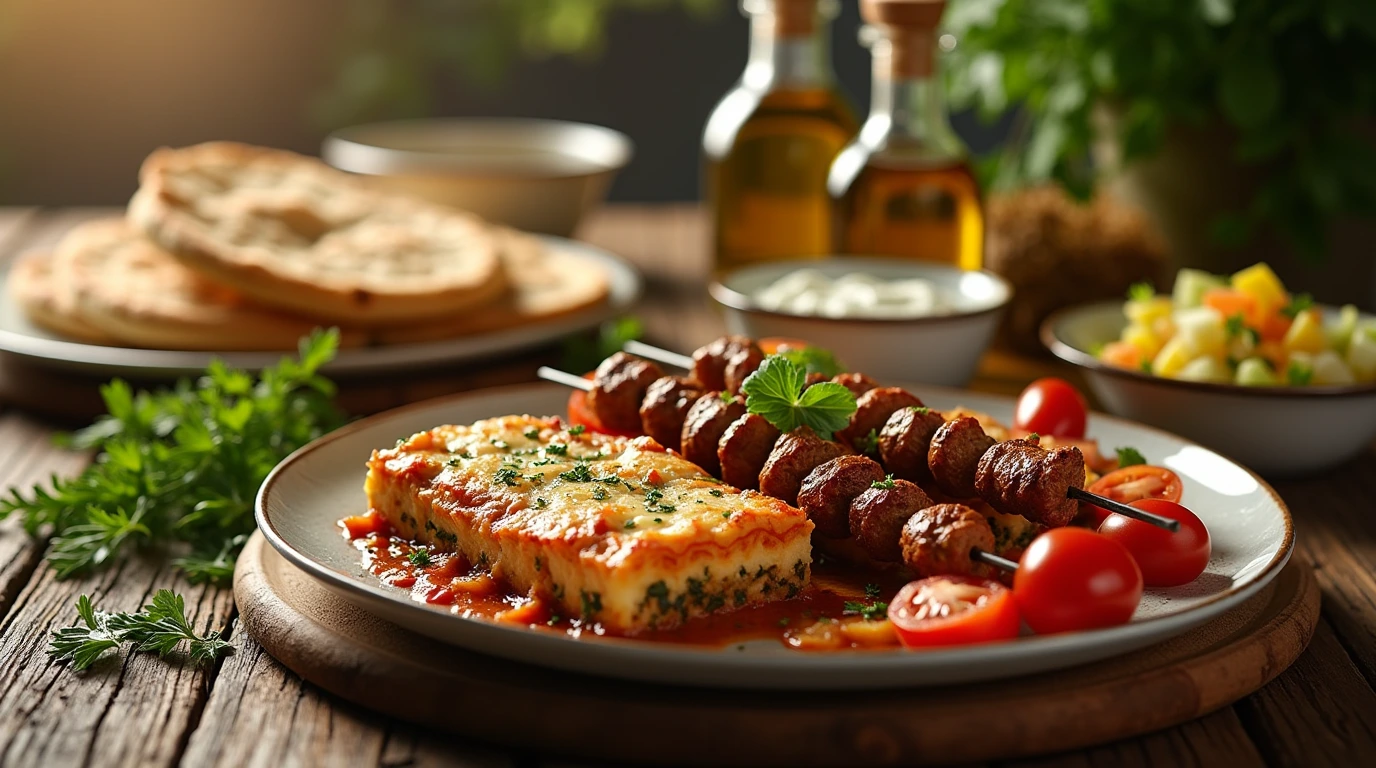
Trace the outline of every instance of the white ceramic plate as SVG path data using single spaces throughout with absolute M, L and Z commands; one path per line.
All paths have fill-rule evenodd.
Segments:
M 400 368 L 429 366 L 477 360 L 545 344 L 579 330 L 590 328 L 628 309 L 640 297 L 641 281 L 635 270 L 613 254 L 583 243 L 556 237 L 542 237 L 547 246 L 562 253 L 584 258 L 606 269 L 611 287 L 607 303 L 571 315 L 498 332 L 424 343 L 343 349 L 325 369 L 331 376 L 393 372 Z M 255 371 L 277 364 L 283 352 L 232 352 L 153 350 L 102 345 L 69 340 L 32 324 L 6 292 L 0 290 L 0 350 L 18 354 L 48 366 L 109 376 L 122 375 L 143 378 L 173 378 L 201 373 L 212 359 L 220 358 L 232 366 Z M 12 261 L 0 268 L 0 284 L 6 280 Z
M 301 449 L 276 467 L 257 497 L 257 521 L 270 543 L 290 561 L 360 608 L 415 631 L 467 649 L 520 661 L 591 674 L 686 685 L 766 689 L 857 689 L 948 684 L 1008 677 L 1081 664 L 1134 650 L 1182 633 L 1246 600 L 1274 577 L 1289 558 L 1294 540 L 1289 512 L 1274 491 L 1252 473 L 1214 453 L 1172 435 L 1096 413 L 1091 418 L 1088 432 L 1107 448 L 1134 446 L 1153 462 L 1175 469 L 1184 482 L 1184 500 L 1205 522 L 1211 533 L 1214 553 L 1205 574 L 1188 586 L 1148 592 L 1131 624 L 1103 630 L 1023 639 L 1008 643 L 922 652 L 900 650 L 801 653 L 770 639 L 717 649 L 610 638 L 572 639 L 566 636 L 464 618 L 410 600 L 408 591 L 385 586 L 361 567 L 359 552 L 341 536 L 336 523 L 341 517 L 363 511 L 365 462 L 374 448 L 394 445 L 397 439 L 445 423 L 466 423 L 498 415 L 527 413 L 545 415 L 563 413 L 568 391 L 544 384 L 460 395 L 401 408 L 352 424 Z M 965 405 L 1007 420 L 1013 407 L 1011 399 L 914 385 L 910 390 L 936 409 Z

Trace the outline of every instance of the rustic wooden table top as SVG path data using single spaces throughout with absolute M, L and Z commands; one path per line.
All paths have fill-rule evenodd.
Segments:
M 28 538 L 13 519 L 0 528 L 0 765 L 259 765 L 300 764 L 504 766 L 568 765 L 557 758 L 460 741 L 360 710 L 310 686 L 279 665 L 236 628 L 233 601 L 229 589 L 189 585 L 162 562 L 134 559 L 90 577 L 58 582 L 42 560 L 45 542 Z M 1191 724 L 1089 750 L 1012 763 L 1030 766 L 1144 765 L 1376 765 L 1376 469 L 1376 449 L 1345 467 L 1318 478 L 1274 483 L 1295 514 L 1299 551 L 1313 563 L 1323 591 L 1323 615 L 1309 648 L 1292 667 L 1252 696 Z M 691 349 L 722 331 L 702 291 L 707 240 L 699 212 L 687 206 L 613 206 L 587 223 L 582 237 L 633 260 L 647 276 L 649 300 L 638 309 L 650 340 L 671 348 Z M 73 623 L 76 596 L 85 593 L 110 610 L 131 610 L 164 586 L 182 592 L 198 629 L 227 628 L 235 651 L 213 667 L 177 666 L 143 653 L 80 675 L 44 654 L 50 631 Z M 0 488 L 28 487 L 54 474 L 76 473 L 90 458 L 51 447 L 49 438 L 57 426 L 95 408 L 95 382 L 33 370 L 20 361 L 0 357 Z M 533 379 L 535 366 L 556 354 L 547 350 L 482 367 L 442 372 L 406 382 L 370 381 L 347 385 L 343 402 L 357 413 L 453 391 Z M 51 245 L 73 222 L 110 211 L 0 209 L 0 258 Z M 1053 364 L 990 353 L 974 387 L 1014 394 L 1030 379 L 1047 372 L 1070 374 Z

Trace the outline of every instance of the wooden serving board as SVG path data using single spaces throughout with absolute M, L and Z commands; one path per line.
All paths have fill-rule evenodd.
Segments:
M 861 693 L 782 693 L 703 690 L 609 680 L 540 668 L 471 653 L 410 632 L 360 611 L 284 560 L 256 533 L 239 558 L 233 586 L 243 628 L 275 658 L 310 682 L 362 706 L 469 737 L 554 755 L 645 764 L 807 765 L 949 763 L 1019 757 L 1079 748 L 1154 731 L 1207 714 L 1255 691 L 1291 664 L 1302 653 L 1318 622 L 1320 597 L 1310 566 L 1297 556 L 1266 589 L 1242 606 L 1185 635 L 1129 656 L 1072 669 L 980 685 Z

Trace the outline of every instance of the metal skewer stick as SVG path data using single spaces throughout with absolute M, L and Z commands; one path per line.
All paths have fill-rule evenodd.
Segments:
M 1068 497 L 1076 500 L 1083 501 L 1106 510 L 1153 525 L 1171 532 L 1178 532 L 1180 525 L 1179 521 L 1151 513 L 1135 507 L 1130 506 L 1082 489 L 1071 487 L 1067 493 Z
M 585 392 L 592 390 L 594 385 L 591 380 L 553 368 L 546 366 L 541 366 L 537 371 L 538 377 L 544 380 L 581 390 Z
M 978 548 L 972 548 L 970 555 L 971 560 L 982 563 L 1010 572 L 1016 572 L 1018 569 L 1018 563 Z
M 623 351 L 668 365 L 687 370 L 691 370 L 694 366 L 694 361 L 691 357 L 633 340 L 626 342 L 623 346 Z

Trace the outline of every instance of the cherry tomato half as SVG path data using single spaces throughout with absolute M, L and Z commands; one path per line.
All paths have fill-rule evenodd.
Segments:
M 1016 638 L 1021 627 L 1012 591 L 996 581 L 971 577 L 951 575 L 932 577 L 909 583 L 900 590 L 888 606 L 888 616 L 904 646 L 912 648 L 923 648 L 992 642 Z
M 1135 465 L 1115 470 L 1098 479 L 1087 489 L 1091 492 L 1122 503 L 1131 503 L 1141 499 L 1161 499 L 1178 503 L 1182 496 L 1182 485 L 1178 476 L 1170 470 L 1152 465 Z M 1094 515 L 1095 527 L 1103 523 L 1110 513 L 1097 507 L 1085 504 Z
M 1086 529 L 1068 527 L 1053 529 L 1035 539 L 1024 554 L 1014 577 L 1014 597 L 1023 619 L 1036 633 L 1043 634 L 1107 627 L 1127 623 L 1135 611 L 1143 593 L 1143 574 L 1129 552 L 1121 543 Z
M 1211 553 L 1211 540 L 1207 529 L 1200 519 L 1187 508 L 1170 500 L 1152 498 L 1133 501 L 1131 506 L 1181 522 L 1181 528 L 1174 533 L 1116 513 L 1108 515 L 1099 528 L 1100 534 L 1121 544 L 1129 551 L 1141 570 L 1145 585 L 1155 587 L 1170 587 L 1189 583 L 1199 576 L 1207 566 Z
M 602 426 L 594 413 L 588 406 L 585 392 L 576 389 L 571 392 L 567 406 L 568 422 L 574 426 L 582 426 L 590 431 L 617 436 L 634 437 L 638 435 L 608 429 Z
M 1087 417 L 1087 406 L 1083 397 L 1075 387 L 1068 382 L 1057 378 L 1043 378 L 1033 382 L 1021 393 L 1016 405 L 1014 427 L 1041 434 L 1081 439 L 1085 433 Z

